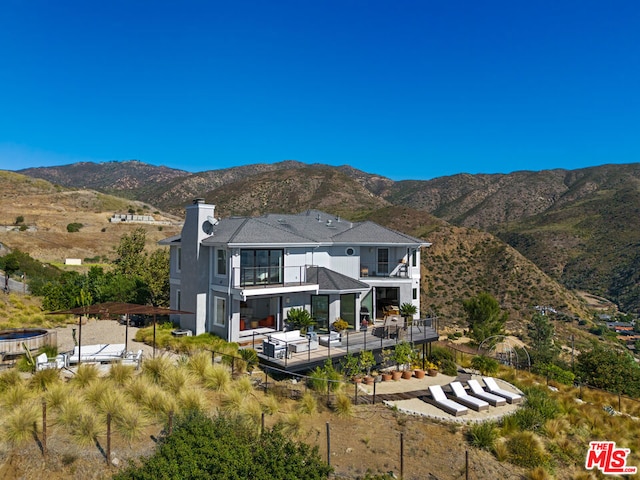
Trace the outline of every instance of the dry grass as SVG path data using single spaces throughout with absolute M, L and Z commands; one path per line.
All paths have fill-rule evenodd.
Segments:
M 4 438 L 13 445 L 18 445 L 33 438 L 34 433 L 37 433 L 39 428 L 39 422 L 41 419 L 41 410 L 39 405 L 33 402 L 25 402 L 11 409 L 5 419 L 2 430 Z

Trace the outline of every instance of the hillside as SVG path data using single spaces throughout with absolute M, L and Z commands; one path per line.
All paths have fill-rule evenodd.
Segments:
M 640 231 L 638 227 L 640 164 L 610 165 L 574 170 L 522 171 L 509 174 L 481 175 L 462 174 L 425 181 L 395 181 L 346 166 L 305 165 L 294 160 L 271 165 L 259 164 L 191 174 L 133 162 L 69 165 L 28 170 L 30 174 L 53 179 L 61 185 L 83 186 L 89 183 L 97 188 L 116 190 L 142 201 L 152 201 L 155 207 L 182 216 L 184 207 L 195 197 L 203 197 L 217 205 L 220 215 L 256 215 L 268 212 L 297 212 L 313 207 L 356 220 L 390 206 L 401 206 L 431 214 L 459 227 L 471 227 L 491 233 L 516 249 L 549 276 L 569 289 L 585 290 L 612 300 L 626 312 L 640 309 L 638 278 Z M 394 222 L 392 217 L 382 218 L 378 213 L 378 223 Z M 127 180 L 135 176 L 137 183 Z
M 43 180 L 35 180 L 29 177 L 10 172 L 0 171 L 0 191 L 2 195 L 3 208 L 0 212 L 0 242 L 11 249 L 19 249 L 44 262 L 63 263 L 65 258 L 86 258 L 105 257 L 110 258 L 122 235 L 142 226 L 146 229 L 148 241 L 152 245 L 163 237 L 179 232 L 178 219 L 159 212 L 149 205 L 104 194 L 90 190 L 73 190 L 54 185 Z M 153 216 L 158 221 L 167 222 L 162 224 L 110 224 L 109 219 L 113 213 L 127 213 L 129 209 Z M 66 226 L 71 223 L 83 224 L 78 232 L 69 233 Z M 20 225 L 16 225 L 17 217 L 24 217 Z

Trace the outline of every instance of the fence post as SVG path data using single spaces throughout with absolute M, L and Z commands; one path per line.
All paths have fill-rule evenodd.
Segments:
M 354 404 L 357 405 L 358 403 L 358 385 L 355 381 L 354 383 L 355 387 L 355 395 Z
M 404 477 L 404 434 L 400 432 L 400 479 L 402 480 Z
M 43 432 L 42 439 L 42 447 L 43 457 L 47 455 L 47 413 L 46 402 L 44 399 L 42 402 L 42 434 Z
M 376 386 L 377 382 L 374 381 L 373 388 L 373 404 L 377 403 L 376 402 Z
M 465 480 L 468 480 L 469 478 L 469 459 L 468 450 L 466 450 L 465 453 Z
M 107 446 L 106 455 L 107 465 L 111 465 L 111 413 L 107 413 Z
M 174 413 L 172 409 L 169 413 L 168 432 L 169 436 L 170 435 L 172 434 L 173 424 L 173 417 Z
M 364 337 L 364 350 L 367 350 L 367 344 L 366 346 L 367 338 L 368 327 L 363 333 Z
M 268 377 L 267 368 L 265 368 L 265 393 L 269 392 L 268 391 Z
M 265 426 L 265 414 L 266 413 L 262 412 L 261 417 L 261 434 L 264 434 Z
M 326 422 L 327 443 L 327 463 L 330 467 L 331 465 L 331 460 L 330 456 L 331 456 L 330 452 L 331 448 L 330 437 L 330 427 L 329 422 Z
M 327 399 L 326 403 L 327 407 L 330 407 L 330 394 L 331 380 L 327 379 Z

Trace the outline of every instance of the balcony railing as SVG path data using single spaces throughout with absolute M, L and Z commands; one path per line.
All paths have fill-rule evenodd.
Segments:
M 298 285 L 306 283 L 306 266 L 297 266 L 287 267 L 275 266 L 273 267 L 237 267 L 233 269 L 233 286 L 245 288 L 248 287 L 264 287 L 282 285 Z
M 361 277 L 375 277 L 398 278 L 409 278 L 409 266 L 405 263 L 387 263 L 378 262 L 374 263 L 361 263 L 360 274 Z

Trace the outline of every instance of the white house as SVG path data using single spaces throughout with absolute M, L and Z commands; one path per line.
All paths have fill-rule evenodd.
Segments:
M 303 307 L 314 317 L 316 331 L 327 331 L 337 318 L 347 321 L 351 329 L 359 330 L 362 312 L 381 318 L 389 307 L 397 307 L 404 303 L 412 303 L 420 311 L 420 249 L 431 244 L 368 221 L 353 223 L 317 210 L 310 210 L 296 215 L 274 214 L 251 218 L 245 217 L 215 218 L 215 207 L 197 198 L 186 210 L 186 217 L 181 235 L 165 239 L 159 243 L 170 246 L 170 268 L 171 308 L 196 313 L 179 316 L 181 327 L 197 334 L 210 332 L 230 341 L 237 341 L 259 329 L 284 330 L 288 309 Z

